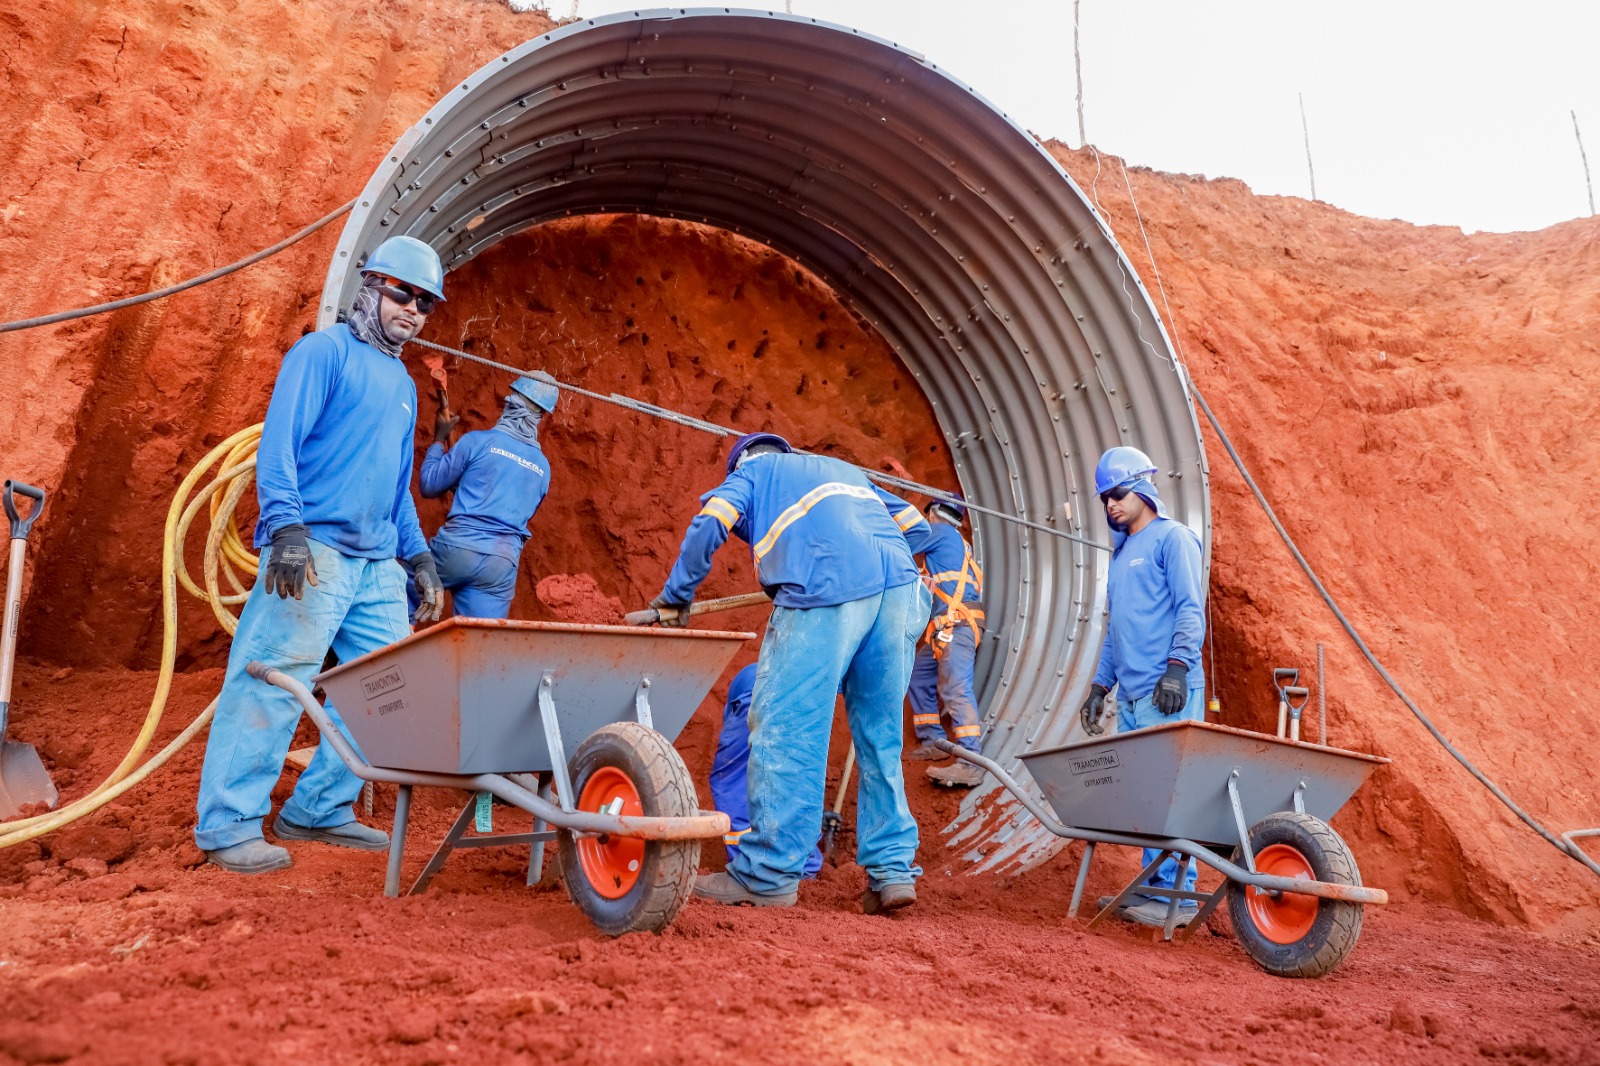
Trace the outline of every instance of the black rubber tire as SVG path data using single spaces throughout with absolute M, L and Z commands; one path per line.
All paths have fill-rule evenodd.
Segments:
M 670 924 L 692 893 L 700 857 L 701 841 L 647 841 L 637 882 L 622 898 L 608 899 L 593 888 L 579 861 L 576 842 L 570 833 L 560 832 L 556 843 L 567 893 L 603 933 L 614 936 L 637 931 L 658 932 Z M 645 816 L 691 817 L 698 813 L 696 790 L 682 758 L 663 735 L 632 721 L 607 725 L 586 738 L 571 760 L 570 774 L 576 796 L 582 796 L 587 779 L 601 767 L 615 767 L 628 775 L 638 792 Z
M 1249 956 L 1270 974 L 1286 977 L 1319 977 L 1335 969 L 1354 949 L 1362 927 L 1364 908 L 1360 903 L 1318 899 L 1316 916 L 1309 931 L 1292 944 L 1282 944 L 1268 938 L 1259 928 L 1249 908 L 1246 886 L 1230 881 L 1227 901 L 1230 921 L 1239 942 Z M 1324 822 L 1308 814 L 1281 811 L 1258 822 L 1250 831 L 1251 850 L 1258 856 L 1270 845 L 1281 844 L 1295 848 L 1309 863 L 1316 881 L 1358 886 L 1362 884 L 1355 858 L 1338 834 Z M 1234 857 L 1242 866 L 1242 856 Z

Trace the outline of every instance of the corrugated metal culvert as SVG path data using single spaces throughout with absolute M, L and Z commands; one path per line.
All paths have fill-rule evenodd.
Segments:
M 575 22 L 514 49 L 463 81 L 402 137 L 367 185 L 343 232 L 324 287 L 319 326 L 328 326 L 356 287 L 358 265 L 385 237 L 405 233 L 431 242 L 451 269 L 522 228 L 558 217 L 599 212 L 635 212 L 708 223 L 765 243 L 809 267 L 881 333 L 919 380 L 947 437 L 965 495 L 976 502 L 1104 541 L 1108 536 L 1093 493 L 1093 467 L 1102 449 L 1135 444 L 1162 466 L 1158 483 L 1172 513 L 1204 535 L 1208 561 L 1210 516 L 1204 454 L 1181 372 L 1144 288 L 1083 193 L 1029 135 L 969 88 L 902 47 L 849 29 L 776 13 L 700 8 L 649 11 Z M 986 713 L 985 753 L 1015 767 L 1014 752 L 1069 740 L 1094 667 L 1104 623 L 1106 552 L 974 514 L 976 545 L 985 568 L 989 628 L 979 660 L 979 696 Z M 952 830 L 988 866 L 1037 859 L 1057 845 L 990 784 L 968 798 Z

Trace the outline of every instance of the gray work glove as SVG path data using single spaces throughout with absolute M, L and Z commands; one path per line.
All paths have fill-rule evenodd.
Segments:
M 690 604 L 671 603 L 665 600 L 663 595 L 658 595 L 647 605 L 658 610 L 671 610 L 677 612 L 675 617 L 660 616 L 657 623 L 663 627 L 684 628 L 688 626 Z
M 444 592 L 431 552 L 423 552 L 407 560 L 414 572 L 414 579 L 420 602 L 412 620 L 414 624 L 426 624 L 438 621 L 442 614 L 444 602 Z
M 1152 702 L 1158 711 L 1164 715 L 1171 716 L 1180 712 L 1186 704 L 1188 697 L 1187 666 L 1180 662 L 1170 660 L 1165 671 L 1154 689 Z
M 302 525 L 287 525 L 275 531 L 271 538 L 266 572 L 265 589 L 269 595 L 275 591 L 283 600 L 291 597 L 301 601 L 306 584 L 316 586 L 318 581 L 309 545 L 307 528 Z
M 1080 709 L 1080 719 L 1086 733 L 1091 736 L 1099 736 L 1105 731 L 1101 723 L 1105 699 L 1109 690 L 1104 686 L 1093 683 L 1089 696 Z

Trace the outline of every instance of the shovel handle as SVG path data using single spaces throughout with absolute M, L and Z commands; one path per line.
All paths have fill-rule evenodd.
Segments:
M 45 490 L 19 481 L 8 479 L 4 481 L 3 504 L 5 512 L 10 521 L 10 537 L 14 540 L 26 540 L 34 523 L 44 510 L 47 497 Z M 35 501 L 26 517 L 19 514 L 13 496 L 20 495 Z
M 699 615 L 771 603 L 770 598 L 764 591 L 695 602 L 689 605 L 687 612 L 691 617 Z M 653 607 L 625 614 L 625 624 L 633 626 L 644 626 L 675 619 L 682 613 L 680 609 Z

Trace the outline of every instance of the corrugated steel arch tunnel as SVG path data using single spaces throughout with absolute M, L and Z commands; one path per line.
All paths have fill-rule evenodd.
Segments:
M 1204 535 L 1209 560 L 1209 503 L 1204 453 L 1182 375 L 1143 286 L 1083 194 L 1031 137 L 967 87 L 904 48 L 848 29 L 781 14 L 723 9 L 672 9 L 574 22 L 506 53 L 464 81 L 400 139 L 366 187 L 343 232 L 324 286 L 319 325 L 327 327 L 352 296 L 358 263 L 387 236 L 406 233 L 427 240 L 453 268 L 520 229 L 565 215 L 626 211 L 708 223 L 762 242 L 812 269 L 887 340 L 925 389 L 950 448 L 964 493 L 976 502 L 1100 540 L 1108 537 L 1093 495 L 1093 467 L 1103 448 L 1127 442 L 1145 449 L 1163 469 L 1160 486 L 1173 514 Z M 1101 642 L 1107 553 L 979 515 L 973 535 L 985 569 L 989 627 L 978 664 L 986 753 L 1014 767 L 1015 752 L 1070 740 Z M 1054 842 L 990 783 L 966 801 L 950 832 L 986 867 L 1037 860 Z

